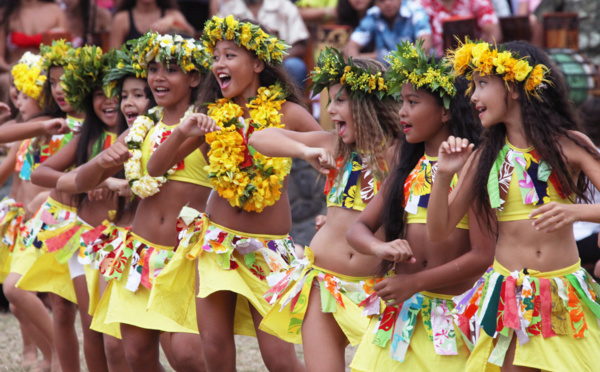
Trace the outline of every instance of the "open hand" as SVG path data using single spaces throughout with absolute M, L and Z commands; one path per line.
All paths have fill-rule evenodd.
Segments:
M 465 139 L 458 137 L 451 136 L 440 145 L 438 157 L 438 167 L 437 172 L 441 174 L 453 175 L 461 169 L 473 151 L 474 144 L 470 143 L 468 139 Z
M 381 242 L 373 246 L 373 250 L 376 256 L 383 259 L 395 262 L 406 262 L 413 263 L 417 260 L 413 257 L 413 253 L 411 248 L 407 241 L 402 239 L 397 239 L 390 242 Z
M 121 165 L 131 157 L 131 154 L 125 144 L 117 142 L 111 146 L 98 155 L 98 163 L 101 168 L 106 169 Z
M 43 122 L 43 126 L 46 133 L 50 135 L 60 135 L 68 133 L 71 131 L 65 119 L 61 118 L 53 118 L 55 119 L 50 119 Z
M 567 225 L 572 224 L 577 221 L 575 210 L 578 205 L 572 205 L 562 204 L 554 202 L 549 203 L 541 206 L 530 213 L 529 217 L 532 218 L 540 216 L 531 223 L 537 230 L 542 230 L 548 232 L 553 232 Z
M 221 128 L 217 126 L 215 121 L 210 117 L 204 114 L 199 113 L 195 113 L 188 116 L 177 128 L 184 136 L 189 137 L 195 137 L 202 136 L 208 133 L 221 130 Z
M 336 163 L 331 153 L 327 150 L 323 148 L 317 148 L 307 147 L 304 153 L 303 158 L 305 160 L 318 171 L 323 174 L 329 174 L 330 170 L 336 168 Z

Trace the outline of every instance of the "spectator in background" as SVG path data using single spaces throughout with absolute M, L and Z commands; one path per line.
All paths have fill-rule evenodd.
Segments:
M 442 25 L 444 21 L 457 16 L 471 16 L 475 18 L 477 24 L 476 37 L 493 44 L 501 42 L 502 35 L 497 16 L 490 0 L 420 0 L 422 5 L 430 18 L 433 35 L 433 43 L 436 57 L 441 57 L 444 55 L 443 34 L 443 29 Z
M 309 34 L 305 24 L 300 15 L 297 7 L 288 0 L 230 0 L 221 5 L 219 12 L 220 16 L 225 17 L 232 14 L 235 19 L 247 19 L 264 27 L 280 39 L 284 41 L 292 47 L 287 52 L 289 53 L 284 57 L 283 66 L 288 73 L 293 77 L 298 87 L 304 89 L 304 82 L 307 77 L 307 69 L 303 59 L 307 49 L 307 43 Z
M 210 0 L 177 0 L 178 5 L 182 13 L 185 17 L 188 23 L 196 30 L 202 30 L 206 21 L 211 17 L 210 12 Z
M 338 0 L 300 0 L 295 3 L 303 20 L 307 23 L 325 23 L 334 21 L 337 17 L 337 8 Z
M 151 30 L 157 32 L 164 34 L 171 32 L 175 32 L 185 36 L 193 37 L 195 32 L 194 28 L 189 24 L 183 15 L 178 9 L 177 5 L 174 0 L 122 0 L 113 19 L 109 42 L 109 48 L 120 48 L 123 43 L 129 40 L 136 39 Z
M 345 52 L 350 56 L 358 56 L 377 59 L 383 62 L 385 56 L 392 50 L 396 49 L 396 44 L 406 40 L 414 43 L 418 38 L 424 41 L 423 48 L 428 51 L 431 47 L 431 29 L 428 15 L 419 4 L 412 0 L 375 0 L 375 6 L 369 9 L 366 15 L 352 34 Z M 375 53 L 361 54 L 360 49 L 375 40 Z
M 8 77 L 12 64 L 18 61 L 25 52 L 39 53 L 39 48 L 44 33 L 50 31 L 64 31 L 66 27 L 66 21 L 64 13 L 59 5 L 50 0 L 2 0 L 0 4 L 0 102 L 8 102 Z
M 366 16 L 367 10 L 374 6 L 376 0 L 339 0 L 338 3 L 336 12 L 337 14 L 337 23 L 341 25 L 345 25 L 350 26 L 353 30 L 359 25 L 361 20 Z
M 594 275 L 598 280 L 600 273 L 600 255 L 599 240 L 600 224 L 585 222 L 575 222 L 573 225 L 575 238 L 581 261 L 581 266 Z M 579 117 L 584 131 L 598 148 L 600 144 L 600 98 L 594 97 L 588 99 L 579 109 Z M 592 203 L 600 203 L 600 192 L 591 185 L 591 195 L 587 195 Z
M 94 0 L 62 0 L 61 3 L 66 16 L 67 28 L 71 33 L 72 37 L 71 44 L 75 47 L 80 47 L 86 44 L 95 44 L 94 35 L 99 32 L 108 31 L 110 28 L 112 17 L 111 13 L 105 8 L 100 7 L 95 4 Z

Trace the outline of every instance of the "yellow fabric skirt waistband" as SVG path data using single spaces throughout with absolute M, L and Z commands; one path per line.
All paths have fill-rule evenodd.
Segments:
M 426 296 L 430 298 L 435 298 L 445 300 L 451 300 L 455 297 L 457 297 L 455 295 L 451 295 L 441 294 L 432 292 L 424 291 L 419 292 L 424 296 Z
M 221 225 L 216 223 L 212 221 L 206 215 L 206 220 L 211 224 L 221 229 L 221 230 L 225 231 L 234 235 L 251 238 L 266 240 L 280 240 L 287 239 L 289 235 L 288 234 L 282 235 L 277 235 L 257 234 L 238 231 Z
M 346 275 L 337 273 L 330 270 L 325 269 L 315 265 L 314 253 L 309 246 L 305 246 L 305 255 L 311 264 L 309 268 L 312 268 L 319 271 L 335 276 L 340 279 L 349 282 L 355 282 L 367 280 L 376 278 L 375 274 L 374 276 L 365 276 L 359 277 Z
M 527 275 L 533 277 L 548 279 L 557 277 L 564 276 L 575 273 L 581 268 L 580 261 L 579 262 L 564 268 L 552 271 L 544 272 L 540 272 L 536 270 L 531 269 L 527 269 Z M 504 276 L 510 276 L 511 272 L 501 264 L 494 258 L 493 268 L 495 271 Z M 522 272 L 526 269 L 522 269 L 521 272 Z
M 77 208 L 61 203 L 54 199 L 49 196 L 47 197 L 47 201 L 49 204 L 61 209 L 71 212 L 75 213 L 77 210 Z
M 136 240 L 147 245 L 147 246 L 157 248 L 162 250 L 173 251 L 174 247 L 175 246 L 172 246 L 160 245 L 149 241 L 143 238 L 137 234 L 133 232 L 130 232 L 131 236 Z

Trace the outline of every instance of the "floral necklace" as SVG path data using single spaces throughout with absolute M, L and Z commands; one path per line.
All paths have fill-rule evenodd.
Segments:
M 249 110 L 250 120 L 246 123 L 243 118 L 243 109 L 228 99 L 220 99 L 208 106 L 208 113 L 223 130 L 206 134 L 206 142 L 210 144 L 208 172 L 211 183 L 216 191 L 234 207 L 242 208 L 247 211 L 261 213 L 265 207 L 273 205 L 280 197 L 283 180 L 290 171 L 292 162 L 290 158 L 273 158 L 262 155 L 248 145 L 248 139 L 253 132 L 272 127 L 282 128 L 280 108 L 285 101 L 285 94 L 279 85 L 273 85 L 268 88 L 262 87 L 258 89 L 258 94 L 246 105 Z
M 141 148 L 144 141 L 150 130 L 158 123 L 162 122 L 163 112 L 163 107 L 157 106 L 148 111 L 148 115 L 141 115 L 137 117 L 125 139 L 125 141 L 132 156 L 125 162 L 124 166 L 126 179 L 129 181 L 132 192 L 141 198 L 145 198 L 153 195 L 159 192 L 160 188 L 167 180 L 168 176 L 173 174 L 176 170 L 181 168 L 181 164 L 177 164 L 167 171 L 165 175 L 158 177 L 153 177 L 144 172 L 142 165 L 142 152 Z M 163 143 L 172 131 L 162 126 L 154 132 L 155 143 L 152 144 L 149 159 L 160 143 Z M 180 122 L 184 121 L 186 117 L 194 112 L 193 106 L 190 106 L 184 115 Z

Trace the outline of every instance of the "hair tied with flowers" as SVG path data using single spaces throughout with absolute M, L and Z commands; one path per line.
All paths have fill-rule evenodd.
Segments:
M 232 41 L 238 45 L 243 47 L 257 55 L 259 59 L 270 64 L 277 64 L 282 63 L 285 52 L 290 46 L 276 37 L 268 34 L 259 26 L 249 22 L 240 22 L 236 20 L 230 15 L 224 19 L 216 16 L 214 16 L 205 23 L 202 39 L 203 43 L 209 54 L 212 54 L 217 41 L 226 40 Z
M 314 96 L 321 92 L 322 90 L 338 83 L 347 88 L 348 94 L 352 97 L 365 98 L 368 96 L 373 96 L 379 99 L 384 98 L 388 93 L 388 86 L 381 72 L 373 73 L 370 68 L 366 69 L 356 66 L 351 58 L 346 62 L 341 52 L 336 49 L 325 47 L 318 57 L 317 65 L 311 73 L 312 83 L 311 87 Z
M 463 44 L 459 39 L 459 46 L 454 50 L 448 52 L 449 63 L 453 66 L 455 75 L 459 76 L 464 75 L 471 81 L 474 72 L 479 72 L 482 76 L 493 74 L 502 77 L 506 84 L 510 82 L 519 83 L 523 83 L 525 91 L 528 96 L 533 96 L 540 100 L 539 92 L 549 84 L 552 85 L 551 81 L 544 78 L 550 71 L 548 67 L 542 64 L 538 64 L 531 66 L 526 57 L 521 58 L 516 52 L 505 50 L 504 46 L 498 47 L 482 41 L 472 41 L 467 38 Z
M 397 50 L 392 52 L 385 57 L 390 66 L 386 74 L 390 87 L 390 95 L 398 100 L 401 94 L 403 84 L 407 83 L 411 83 L 415 89 L 424 88 L 434 94 L 438 93 L 442 100 L 445 108 L 449 109 L 451 100 L 455 96 L 456 92 L 454 85 L 454 77 L 449 66 L 443 61 L 437 62 L 434 57 L 428 58 L 423 47 L 423 41 L 420 41 L 416 46 L 409 42 L 403 42 L 397 45 Z
M 204 74 L 210 72 L 212 61 L 212 57 L 199 42 L 191 38 L 184 39 L 181 35 L 164 35 L 154 32 L 148 32 L 140 38 L 126 42 L 131 51 L 133 68 L 137 77 L 146 78 L 147 76 L 148 63 L 155 61 L 168 64 L 174 62 L 185 72 L 188 72 L 197 70 Z

